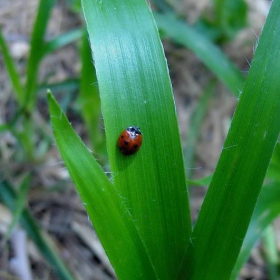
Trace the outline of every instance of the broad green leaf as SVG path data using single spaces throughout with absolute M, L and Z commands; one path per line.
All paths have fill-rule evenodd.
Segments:
M 16 96 L 19 103 L 20 104 L 22 105 L 23 99 L 23 86 L 20 80 L 20 78 L 19 74 L 16 69 L 15 65 L 10 53 L 7 45 L 3 37 L 2 31 L 0 28 L 0 48 L 2 49 L 2 53 L 5 64 L 5 65 L 7 68 L 8 74 L 10 79 Z
M 64 114 L 51 94 L 49 92 L 48 100 L 53 130 L 59 150 L 66 166 L 74 182 L 83 203 L 86 209 L 98 235 L 113 266 L 119 279 L 158 279 L 156 275 L 148 254 L 134 223 L 129 209 L 125 206 L 125 198 L 118 194 L 116 190 L 90 152 L 75 133 Z
M 161 30 L 169 37 L 176 42 L 179 43 L 193 51 L 210 70 L 214 72 L 217 77 L 230 89 L 234 96 L 238 98 L 241 91 L 242 91 L 244 80 L 240 72 L 217 46 L 213 45 L 213 43 L 208 39 L 193 28 L 189 27 L 186 23 L 181 20 L 177 19 L 174 15 L 170 14 L 155 14 L 155 18 L 160 30 Z
M 59 277 L 59 279 L 64 280 L 73 280 L 75 279 L 68 270 L 62 261 L 60 257 L 56 252 L 56 249 L 52 247 L 43 235 L 38 225 L 35 220 L 27 209 L 24 209 L 21 214 L 20 222 L 23 227 L 26 231 L 29 237 L 36 245 L 38 249 L 44 257 L 54 269 L 56 273 Z M 16 203 L 18 199 L 17 195 L 10 184 L 6 181 L 0 181 L 0 199 L 9 207 L 11 211 L 15 211 L 16 207 Z
M 107 1 L 83 0 L 82 3 L 94 59 L 100 94 L 102 114 L 104 119 L 110 168 L 112 173 L 114 186 L 120 194 L 126 207 L 130 210 L 137 227 L 143 239 L 154 266 L 158 274 L 159 279 L 173 279 L 177 273 L 179 263 L 185 251 L 190 232 L 190 215 L 181 146 L 172 90 L 165 57 L 153 17 L 148 5 L 145 0 L 112 0 Z M 141 148 L 136 154 L 129 156 L 122 155 L 116 145 L 119 135 L 123 130 L 132 125 L 140 127 L 143 135 L 143 143 Z
M 257 47 L 246 83 L 238 104 L 217 166 L 204 201 L 192 234 L 186 257 L 182 265 L 180 279 L 210 279 L 220 280 L 229 279 L 240 250 L 268 167 L 280 130 L 280 100 L 279 95 L 280 81 L 279 77 L 280 67 L 280 0 L 275 0 L 272 6 Z

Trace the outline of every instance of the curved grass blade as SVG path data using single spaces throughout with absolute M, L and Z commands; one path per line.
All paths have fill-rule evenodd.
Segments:
M 280 67 L 280 1 L 275 0 L 273 3 L 261 36 L 245 86 L 233 118 L 229 132 L 221 155 L 192 234 L 192 241 L 189 246 L 187 255 L 179 279 L 210 279 L 220 280 L 229 279 L 240 250 L 269 164 L 280 130 L 280 100 L 279 95 L 280 81 L 279 77 Z
M 44 257 L 54 269 L 56 273 L 59 277 L 59 279 L 64 280 L 73 280 L 75 279 L 72 275 L 68 270 L 58 254 L 57 254 L 55 249 L 47 241 L 43 235 L 38 225 L 35 220 L 27 209 L 23 209 L 20 221 L 21 224 L 28 234 L 30 238 L 36 245 L 38 249 Z M 11 211 L 14 211 L 16 207 L 17 195 L 10 184 L 6 181 L 2 181 L 0 184 L 0 197 L 3 202 L 8 206 Z
M 189 27 L 186 23 L 178 19 L 172 14 L 154 14 L 158 26 L 165 34 L 176 42 L 179 43 L 193 51 L 209 69 L 215 73 L 218 78 L 230 89 L 234 96 L 238 98 L 243 88 L 244 80 L 240 72 L 225 55 L 221 51 L 218 47 L 212 44 L 212 42 L 193 28 Z
M 105 125 L 108 152 L 111 170 L 113 174 L 113 184 L 123 198 L 126 206 L 130 210 L 148 251 L 160 279 L 174 279 L 178 269 L 178 265 L 185 251 L 190 232 L 190 214 L 179 133 L 171 85 L 163 50 L 152 14 L 145 0 L 119 0 L 101 1 L 83 0 L 82 3 L 95 64 L 101 100 L 101 107 Z M 140 127 L 143 135 L 143 143 L 141 149 L 135 154 L 131 156 L 125 156 L 121 154 L 116 145 L 119 135 L 123 130 L 132 125 Z
M 75 133 L 64 114 L 51 94 L 49 92 L 48 100 L 53 130 L 61 155 L 77 188 L 79 194 L 102 243 L 119 279 L 139 279 L 157 279 L 155 272 L 145 247 L 137 231 L 129 210 L 125 207 L 123 199 L 116 191 L 103 171 L 90 152 Z

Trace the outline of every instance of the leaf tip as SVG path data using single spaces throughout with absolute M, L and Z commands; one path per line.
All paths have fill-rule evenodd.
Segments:
M 47 89 L 47 99 L 49 104 L 50 102 L 53 98 L 54 98 L 52 93 L 50 89 Z

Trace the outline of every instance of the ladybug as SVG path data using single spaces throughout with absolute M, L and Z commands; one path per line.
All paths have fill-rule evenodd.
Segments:
M 121 133 L 118 139 L 117 145 L 123 155 L 131 155 L 135 153 L 140 149 L 142 142 L 142 134 L 139 127 L 133 126 L 131 126 L 129 127 Z

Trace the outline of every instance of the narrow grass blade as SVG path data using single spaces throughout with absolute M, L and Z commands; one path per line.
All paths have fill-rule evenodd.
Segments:
M 190 123 L 188 131 L 188 134 L 186 138 L 186 146 L 183 152 L 184 152 L 184 157 L 186 169 L 187 178 L 189 179 L 192 177 L 194 157 L 196 149 L 196 144 L 198 141 L 199 134 L 201 130 L 201 125 L 207 109 L 210 98 L 213 94 L 214 88 L 216 82 L 211 82 L 209 83 L 204 92 L 198 103 L 197 107 L 194 111 L 191 117 Z
M 280 182 L 280 171 L 279 173 L 280 167 L 280 142 L 278 142 L 275 148 L 270 164 L 266 175 L 266 179 L 269 181 L 273 181 Z
M 36 89 L 38 82 L 38 70 L 41 59 L 43 57 L 45 44 L 44 38 L 47 26 L 51 11 L 57 0 L 41 0 L 39 4 L 37 15 L 35 22 L 31 40 L 30 45 L 30 53 L 28 61 L 27 70 L 27 78 L 26 85 L 25 98 L 24 102 L 28 109 L 32 109 L 35 103 L 36 97 Z
M 167 4 L 167 1 L 161 0 L 154 0 L 152 1 L 156 7 L 156 9 L 161 11 L 164 12 L 171 12 L 169 13 L 173 12 L 174 8 L 173 10 L 173 4 L 172 7 L 170 2 L 169 0 Z
M 183 264 L 183 269 L 179 279 L 210 279 L 220 280 L 229 279 L 240 250 L 268 167 L 280 130 L 280 100 L 279 95 L 280 81 L 279 77 L 280 67 L 280 1 L 276 0 L 273 3 L 261 36 L 258 45 L 245 86 L 233 118 L 229 132 L 224 145 L 223 150 L 200 212 L 191 237 L 192 241 L 189 246 L 187 256 Z
M 22 215 L 22 213 L 25 207 L 25 204 L 27 200 L 27 196 L 30 185 L 30 176 L 26 176 L 20 186 L 19 191 L 17 198 L 17 200 L 15 204 L 15 208 L 13 214 L 13 218 L 11 224 L 10 224 L 6 233 L 4 237 L 3 243 L 4 243 L 9 239 L 12 232 L 14 228 L 18 223 Z
M 19 74 L 16 69 L 14 62 L 11 56 L 7 45 L 3 37 L 2 31 L 0 28 L 0 47 L 2 50 L 2 54 L 4 59 L 5 65 L 7 68 L 7 69 L 15 94 L 20 105 L 22 105 L 23 99 L 23 86 L 20 80 L 20 78 Z
M 269 277 L 270 280 L 279 280 L 278 266 L 279 262 L 278 257 L 278 252 L 274 229 L 272 224 L 271 226 L 270 224 L 264 232 L 263 236 L 262 237 L 262 241 L 264 252 L 264 256 L 267 266 L 268 273 Z
M 185 251 L 190 232 L 190 215 L 180 140 L 172 90 L 165 57 L 156 26 L 151 12 L 145 0 L 117 0 L 101 1 L 83 0 L 82 3 L 95 64 L 101 100 L 101 107 L 104 120 L 110 166 L 113 176 L 113 184 L 123 198 L 124 203 L 130 210 L 148 251 L 160 279 L 173 279 L 177 273 L 179 263 Z M 129 156 L 123 156 L 116 145 L 120 133 L 128 127 L 133 125 L 141 128 L 143 139 L 142 147 L 136 154 Z
M 212 179 L 213 175 L 212 174 L 210 175 L 200 179 L 194 180 L 187 180 L 187 182 L 189 185 L 198 186 L 208 186 L 210 183 Z
M 261 192 L 255 209 L 245 238 L 235 266 L 230 279 L 233 280 L 237 279 L 238 274 L 240 270 L 248 258 L 252 249 L 256 243 L 261 237 L 264 231 L 274 220 L 280 213 L 280 184 L 271 183 L 271 184 L 264 186 Z
M 10 121 L 11 122 L 6 123 L 2 125 L 0 125 L 0 132 L 7 130 L 13 130 L 14 133 L 15 131 L 13 129 L 15 124 L 20 117 L 21 117 L 24 112 L 24 110 L 25 109 L 21 108 L 20 109 L 19 108 L 13 117 Z
M 81 51 L 81 56 L 82 66 L 80 84 L 80 99 L 79 99 L 82 109 L 82 114 L 85 121 L 90 138 L 91 142 L 91 148 L 96 152 L 100 152 L 100 147 L 102 143 L 105 143 L 104 138 L 104 134 L 100 127 L 101 110 L 100 105 L 100 100 L 97 81 L 95 70 L 92 60 L 91 53 L 87 32 L 84 32 L 83 37 Z
M 250 253 L 257 242 L 261 237 L 263 232 L 274 220 L 280 213 L 280 208 L 279 204 L 280 198 L 280 181 L 279 177 L 280 163 L 280 143 L 278 142 L 275 148 L 266 176 L 266 180 L 273 183 L 264 186 L 261 192 L 253 214 L 250 223 L 247 233 L 245 238 L 234 269 L 230 279 L 237 279 L 240 270 L 248 258 Z M 211 183 L 212 175 L 211 175 L 204 178 L 196 180 L 187 180 L 187 184 L 195 186 L 207 186 Z
M 178 19 L 172 14 L 155 14 L 155 18 L 159 29 L 163 31 L 167 36 L 176 42 L 179 43 L 193 51 L 209 69 L 215 73 L 218 78 L 229 88 L 234 96 L 238 98 L 243 88 L 244 80 L 240 72 L 225 55 L 222 51 L 204 36 L 198 32 L 193 28 L 189 27 L 186 23 Z
M 212 2 L 214 2 L 215 8 L 215 13 L 216 18 L 214 23 L 217 27 L 222 29 L 224 37 L 228 37 L 230 38 L 234 36 L 236 32 L 245 27 L 247 22 L 247 14 L 248 8 L 247 3 L 243 0 L 234 0 L 236 1 L 228 0 L 216 0 Z
M 35 243 L 38 249 L 44 257 L 54 269 L 57 274 L 61 280 L 73 280 L 75 279 L 72 275 L 68 270 L 64 264 L 54 248 L 47 242 L 39 228 L 35 220 L 27 209 L 23 209 L 20 221 L 21 224 L 28 234 L 30 239 Z M 11 185 L 6 181 L 2 181 L 0 184 L 0 199 L 12 210 L 10 211 L 14 211 L 16 207 L 17 196 Z
M 47 89 L 51 90 L 54 94 L 54 95 L 58 92 L 62 92 L 77 91 L 79 88 L 80 79 L 76 78 L 71 78 L 73 79 L 67 79 L 63 81 L 57 83 L 49 84 L 41 84 L 38 86 L 38 90 L 40 93 L 45 95 Z
M 118 194 L 102 169 L 93 157 L 91 153 L 76 134 L 58 105 L 49 92 L 48 97 L 48 101 L 53 129 L 55 135 L 56 141 L 63 159 L 76 186 L 85 207 L 111 262 L 119 279 L 152 279 L 157 279 L 155 272 L 145 247 L 137 231 L 129 210 L 125 207 L 123 198 Z
M 82 29 L 74 29 L 76 30 L 71 30 L 53 39 L 45 44 L 42 54 L 42 56 L 44 56 L 57 50 L 79 39 L 82 37 L 85 31 Z

